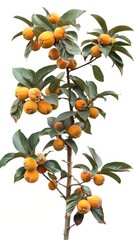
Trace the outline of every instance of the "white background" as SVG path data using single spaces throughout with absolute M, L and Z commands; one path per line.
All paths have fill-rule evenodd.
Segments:
M 97 14 L 102 16 L 107 22 L 109 28 L 119 25 L 128 25 L 133 28 L 134 26 L 132 1 L 109 1 L 103 0 L 85 1 L 70 0 L 66 1 L 60 0 L 55 1 L 53 0 L 45 1 L 41 0 L 35 1 L 18 1 L 14 0 L 10 1 L 5 0 L 0 10 L 1 27 L 1 36 L 0 41 L 1 51 L 0 72 L 1 70 L 0 91 L 1 114 L 0 121 L 1 134 L 0 143 L 0 158 L 7 153 L 15 151 L 12 142 L 12 136 L 19 128 L 28 137 L 31 133 L 42 129 L 46 127 L 46 118 L 37 113 L 31 116 L 24 114 L 16 124 L 10 116 L 10 108 L 12 103 L 15 99 L 14 93 L 17 82 L 12 75 L 12 67 L 21 67 L 30 68 L 34 70 L 53 63 L 47 59 L 45 50 L 32 53 L 27 61 L 23 57 L 26 41 L 21 37 L 11 41 L 12 37 L 18 32 L 25 28 L 26 24 L 14 18 L 16 14 L 30 19 L 33 13 L 44 14 L 43 7 L 47 8 L 51 12 L 56 12 L 61 15 L 68 10 L 74 8 L 87 10 L 77 21 L 82 25 L 80 38 L 83 40 L 89 37 L 85 33 L 99 27 L 96 21 L 92 18 L 90 14 Z M 42 176 L 36 184 L 29 184 L 23 180 L 14 184 L 12 179 L 17 168 L 23 165 L 23 159 L 15 159 L 6 166 L 0 169 L 0 239 L 4 240 L 11 239 L 17 240 L 28 239 L 63 239 L 64 219 L 64 212 L 65 208 L 63 200 L 56 191 L 50 192 L 47 187 L 47 183 Z M 105 121 L 101 116 L 97 119 L 91 122 L 92 126 L 92 135 L 83 134 L 82 138 L 76 142 L 79 144 L 79 151 L 78 155 L 74 157 L 74 161 L 86 164 L 85 160 L 81 153 L 87 151 L 87 146 L 95 148 L 102 159 L 103 163 L 114 161 L 124 161 L 134 167 L 133 152 L 134 119 L 133 110 L 133 93 L 134 83 L 133 75 L 134 68 L 133 61 L 122 55 L 125 64 L 123 76 L 122 77 L 116 67 L 112 68 L 112 64 L 109 60 L 104 58 L 98 60 L 98 64 L 102 69 L 105 76 L 105 83 L 100 83 L 96 82 L 100 91 L 107 90 L 112 90 L 119 94 L 119 102 L 112 97 L 108 97 L 106 102 L 100 100 L 99 104 L 107 114 Z M 128 173 L 121 173 L 122 184 L 119 184 L 107 176 L 104 186 L 98 187 L 91 184 L 92 193 L 102 196 L 106 225 L 98 224 L 91 214 L 85 215 L 85 221 L 78 227 L 71 228 L 70 240 L 77 239 L 99 239 L 108 240 L 126 238 L 131 240 L 133 235 L 133 218 L 134 210 L 133 206 L 134 198 L 134 190 L 133 186 L 134 176 L 133 169 Z M 93 78 L 89 66 L 78 72 L 79 76 L 86 80 L 92 80 Z M 128 49 L 134 57 L 134 36 L 133 32 L 125 32 L 126 36 L 130 37 L 132 41 L 132 47 Z M 51 114 L 56 116 L 60 111 L 66 109 L 63 102 L 59 109 Z M 40 153 L 47 140 L 43 138 L 38 149 Z M 61 153 L 54 158 L 60 161 Z M 83 63 L 82 58 L 78 57 L 79 64 Z

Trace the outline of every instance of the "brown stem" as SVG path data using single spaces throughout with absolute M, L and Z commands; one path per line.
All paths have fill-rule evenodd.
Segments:
M 79 69 L 85 66 L 90 64 L 96 60 L 98 58 L 92 58 L 94 59 L 90 59 L 90 61 L 84 64 L 73 69 L 70 69 L 69 72 Z
M 71 188 L 72 176 L 72 150 L 69 145 L 68 147 L 67 145 L 67 171 L 68 175 L 67 177 L 66 192 L 66 199 L 70 196 L 71 192 Z M 65 213 L 65 218 L 64 233 L 64 240 L 68 240 L 69 239 L 70 225 L 70 221 L 71 215 L 66 212 Z

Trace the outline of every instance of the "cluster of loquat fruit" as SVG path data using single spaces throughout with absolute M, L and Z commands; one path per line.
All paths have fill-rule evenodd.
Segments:
M 100 34 L 95 41 L 96 43 L 92 48 L 91 46 L 90 52 L 91 56 L 97 58 L 101 57 L 102 53 L 102 50 L 101 52 L 100 47 L 106 47 L 115 43 L 116 43 L 116 38 L 109 37 L 111 36 L 108 34 Z M 112 52 L 112 49 L 111 50 Z
M 42 97 L 43 95 L 39 88 L 29 88 L 25 86 L 18 86 L 15 90 L 15 95 L 19 101 L 24 101 L 23 108 L 24 112 L 28 114 L 32 114 L 36 112 L 38 109 L 38 113 L 39 112 L 43 114 L 46 115 L 50 113 L 58 107 L 58 105 L 53 104 L 49 104 L 51 103 L 45 101 Z M 49 89 L 50 88 L 46 88 L 45 90 L 45 94 L 48 95 L 52 94 L 51 93 Z M 52 93 L 58 94 L 59 91 L 58 88 Z
M 51 48 L 48 53 L 48 57 L 52 60 L 56 60 L 57 67 L 61 69 L 64 69 L 68 67 L 69 69 L 73 69 L 76 68 L 77 64 L 76 60 L 75 59 L 71 59 L 69 60 L 65 59 L 60 56 L 60 53 L 57 48 L 56 45 L 58 42 L 59 41 L 63 41 L 66 37 L 66 29 L 63 27 L 59 27 L 55 25 L 60 21 L 60 16 L 56 13 L 52 13 L 47 16 L 48 21 L 49 21 L 56 26 L 53 32 L 48 30 L 40 33 L 37 37 L 34 32 L 34 27 L 29 27 L 25 28 L 22 32 L 23 38 L 31 42 L 31 50 L 34 51 L 38 51 L 41 47 L 45 49 L 47 49 Z M 33 39 L 35 38 L 36 40 Z
M 102 201 L 100 197 L 98 195 L 94 195 L 86 196 L 84 192 L 82 186 L 76 188 L 74 192 L 82 195 L 82 198 L 78 201 L 77 205 L 77 209 L 78 213 L 83 214 L 85 214 L 89 212 L 91 208 L 98 208 L 102 205 Z M 91 181 L 91 179 L 92 179 L 94 183 L 98 186 L 100 186 L 104 183 L 105 179 L 104 175 L 97 173 L 93 176 L 91 171 L 83 170 L 80 175 L 80 177 L 83 183 Z

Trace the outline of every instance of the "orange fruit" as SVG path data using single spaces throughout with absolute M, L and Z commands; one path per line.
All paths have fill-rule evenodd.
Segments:
M 66 36 L 66 30 L 62 27 L 57 27 L 54 31 L 54 37 L 58 40 L 64 40 Z
M 89 201 L 85 199 L 81 199 L 77 204 L 77 209 L 80 214 L 85 214 L 89 212 L 91 207 Z
M 111 43 L 113 44 L 117 42 L 116 38 L 111 38 Z
M 68 68 L 71 69 L 75 69 L 77 67 L 77 63 L 75 59 L 70 59 L 72 60 L 69 60 Z
M 29 89 L 27 87 L 23 86 L 18 86 L 15 91 L 15 96 L 16 96 L 18 100 L 24 100 L 28 98 L 28 93 Z
M 71 125 L 68 129 L 68 133 L 71 138 L 76 138 L 80 137 L 82 132 L 82 128 L 78 125 L 76 124 Z
M 39 178 L 39 173 L 36 169 L 32 171 L 30 171 L 26 170 L 24 174 L 24 178 L 27 182 L 32 183 L 36 182 Z
M 41 174 L 43 174 L 48 170 L 42 165 L 38 165 L 37 167 L 37 171 Z
M 63 140 L 59 138 L 58 138 L 54 140 L 53 145 L 53 146 L 56 151 L 60 151 L 64 149 L 65 144 Z
M 59 58 L 60 54 L 57 48 L 53 47 L 55 48 L 50 49 L 48 53 L 48 57 L 52 60 L 57 60 Z
M 91 207 L 94 208 L 99 208 L 101 206 L 102 202 L 101 198 L 99 196 L 93 195 L 91 197 L 90 195 L 87 199 L 90 204 Z
M 89 110 L 89 117 L 94 119 L 98 117 L 99 113 L 99 110 L 97 108 L 91 107 Z
M 58 14 L 56 13 L 52 13 L 48 15 L 47 18 L 52 24 L 56 24 L 59 20 L 60 18 Z
M 105 180 L 105 177 L 101 174 L 96 174 L 93 178 L 94 183 L 99 186 L 103 184 Z
M 48 183 L 48 188 L 51 190 L 55 190 L 57 188 L 58 184 L 58 182 L 54 179 L 52 180 Z
M 101 34 L 97 37 L 99 38 L 97 39 L 100 44 L 104 46 L 106 46 L 110 44 L 111 42 L 111 37 L 107 34 Z
M 82 181 L 85 182 L 89 182 L 90 181 L 92 177 L 92 173 L 89 171 L 85 170 L 81 172 L 80 176 Z
M 94 45 L 96 46 L 91 47 L 90 52 L 92 57 L 100 58 L 98 57 L 100 57 L 102 53 L 99 49 L 98 45 Z
M 34 36 L 33 27 L 29 27 L 25 28 L 22 32 L 22 36 L 23 34 L 24 39 L 28 40 L 32 40 Z
M 38 51 L 40 48 L 41 47 L 39 43 L 37 42 L 39 41 L 32 41 L 31 46 L 32 51 Z
M 60 122 L 55 122 L 54 124 L 54 128 L 55 130 L 60 132 L 61 131 L 65 128 L 64 127 L 63 123 L 59 121 Z
M 45 31 L 41 33 L 38 37 L 38 42 L 41 46 L 43 48 L 49 48 L 53 46 L 55 42 L 55 38 L 53 32 L 49 31 Z
M 49 87 L 45 89 L 45 93 L 46 95 L 55 94 L 59 94 L 59 88 L 56 88 L 52 93 L 49 88 Z
M 74 193 L 82 194 L 81 193 L 83 192 L 81 187 L 79 187 L 75 189 Z
M 24 109 L 25 113 L 30 114 L 32 114 L 36 112 L 37 110 L 37 103 L 36 102 L 31 100 L 28 100 L 24 103 L 23 107 L 23 111 Z
M 87 104 L 85 100 L 81 99 L 77 99 L 75 102 L 75 106 L 76 110 L 81 111 L 85 110 L 87 106 Z
M 45 101 L 46 100 L 41 100 L 37 103 L 38 107 L 38 111 L 41 113 L 46 115 L 50 113 L 50 111 L 51 113 L 53 109 L 52 108 L 51 104 Z
M 26 170 L 31 171 L 35 170 L 37 166 L 37 163 L 35 159 L 31 157 L 28 157 L 24 159 L 24 166 Z
M 69 63 L 68 61 L 62 58 L 59 58 L 56 63 L 58 68 L 63 69 L 67 68 Z
M 28 95 L 31 100 L 35 101 L 39 101 L 40 100 L 42 95 L 41 91 L 37 88 L 33 88 L 29 89 Z

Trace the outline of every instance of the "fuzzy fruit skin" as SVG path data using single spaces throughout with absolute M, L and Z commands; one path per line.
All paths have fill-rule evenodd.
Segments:
M 98 45 L 93 46 L 90 50 L 91 56 L 94 57 L 98 58 L 101 57 L 102 53 L 99 49 Z
M 32 114 L 36 112 L 37 110 L 37 103 L 36 102 L 31 100 L 28 100 L 24 103 L 23 108 L 24 112 L 28 114 Z
M 87 202 L 89 201 L 85 199 L 81 199 L 78 203 L 77 205 L 77 209 L 80 214 L 85 214 L 89 212 L 91 207 L 89 202 Z
M 24 178 L 27 182 L 31 183 L 35 183 L 39 178 L 39 173 L 36 169 L 32 171 L 30 171 L 26 170 L 24 174 Z
M 53 24 L 56 24 L 59 20 L 60 18 L 58 14 L 56 13 L 50 13 L 52 14 L 48 15 L 47 19 Z
M 87 199 L 90 204 L 91 208 L 99 208 L 101 206 L 102 202 L 101 198 L 100 197 L 96 195 L 91 195 L 93 196 L 89 196 Z
M 99 110 L 97 108 L 91 107 L 89 110 L 89 117 L 95 119 L 97 118 L 99 114 Z
M 54 140 L 53 145 L 53 146 L 56 151 L 60 151 L 64 149 L 65 144 L 63 140 L 58 138 Z
M 45 31 L 41 33 L 38 37 L 38 42 L 42 48 L 49 48 L 53 46 L 55 42 L 55 38 L 53 32 L 49 31 Z
M 51 180 L 48 184 L 48 188 L 51 190 L 55 190 L 57 188 L 58 184 L 56 180 L 55 179 Z
M 79 187 L 75 189 L 74 192 L 75 193 L 81 194 L 83 192 L 81 187 Z
M 39 101 L 41 99 L 42 95 L 41 91 L 37 88 L 33 88 L 29 89 L 28 95 L 31 100 L 35 101 Z
M 39 43 L 37 42 L 39 41 L 32 41 L 31 46 L 32 51 L 38 51 L 40 48 L 41 47 Z
M 75 106 L 76 110 L 81 111 L 85 110 L 87 106 L 87 105 L 86 101 L 82 99 L 79 99 L 75 101 Z
M 27 87 L 23 86 L 18 86 L 15 91 L 15 96 L 16 96 L 18 100 L 24 100 L 28 98 L 28 93 L 29 89 Z
M 111 42 L 111 37 L 107 34 L 100 34 L 98 38 L 98 42 L 102 45 L 104 46 L 108 46 Z
M 62 58 L 59 58 L 56 63 L 58 68 L 63 69 L 67 68 L 69 63 L 68 61 Z
M 80 175 L 82 181 L 85 182 L 89 182 L 90 181 L 92 177 L 92 173 L 90 171 L 84 170 L 86 171 L 82 171 Z
M 101 174 L 96 174 L 93 179 L 94 183 L 99 186 L 103 185 L 104 181 L 105 181 L 105 177 Z
M 82 130 L 80 126 L 76 124 L 71 125 L 68 129 L 68 133 L 71 138 L 77 138 L 81 136 Z
M 41 174 L 43 174 L 48 170 L 42 165 L 38 165 L 37 167 L 37 171 Z
M 54 31 L 54 36 L 56 39 L 57 40 L 64 40 L 66 37 L 66 30 L 62 27 L 57 27 Z
M 69 60 L 68 68 L 71 69 L 75 69 L 77 67 L 77 63 L 75 59 L 70 59 L 72 60 Z
M 57 88 L 53 91 L 55 92 L 50 92 L 49 88 L 48 86 L 45 90 L 45 94 L 47 95 L 54 94 L 59 94 L 59 88 Z
M 22 32 L 22 36 L 23 34 L 24 39 L 28 40 L 32 40 L 34 36 L 33 28 L 32 27 L 29 27 L 25 28 Z
M 31 157 L 28 157 L 24 159 L 24 166 L 26 170 L 31 171 L 35 170 L 37 166 L 37 162 L 35 161 L 36 160 Z
M 44 154 L 42 153 L 38 153 L 36 154 L 38 158 L 37 163 L 39 165 L 40 165 L 44 164 L 47 160 Z
M 52 112 L 53 109 L 52 108 L 51 104 L 47 102 L 44 100 L 40 100 L 38 103 L 38 111 L 43 114 L 46 115 Z
M 60 56 L 60 54 L 58 50 L 56 49 L 58 48 L 53 47 L 55 48 L 50 49 L 48 53 L 48 57 L 52 60 L 57 60 Z
M 63 131 L 64 127 L 63 123 L 59 121 L 60 122 L 55 122 L 54 125 L 54 129 L 59 132 Z

